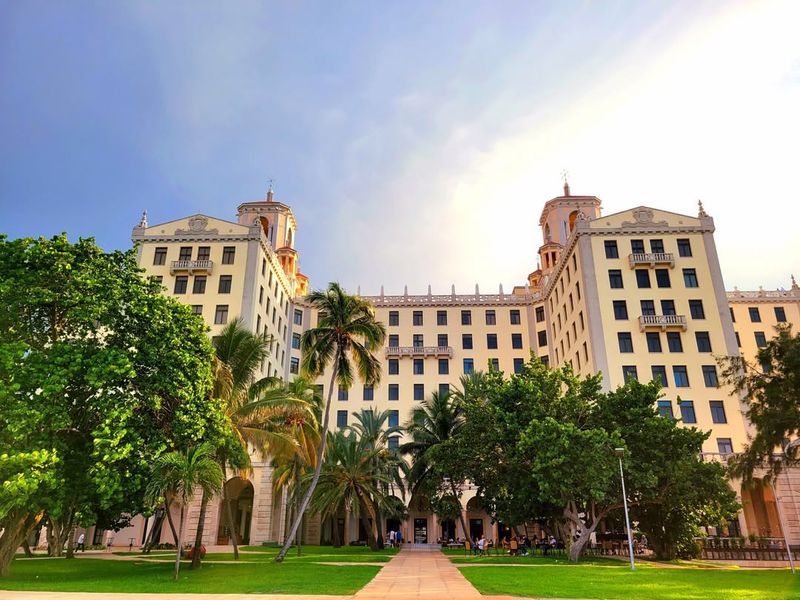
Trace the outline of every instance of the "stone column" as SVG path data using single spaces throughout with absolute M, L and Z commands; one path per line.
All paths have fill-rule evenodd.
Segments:
M 262 463 L 253 466 L 253 473 L 252 482 L 254 490 L 253 507 L 250 534 L 250 543 L 257 546 L 266 541 L 274 541 L 272 534 L 272 504 L 273 500 L 272 489 L 272 468 Z

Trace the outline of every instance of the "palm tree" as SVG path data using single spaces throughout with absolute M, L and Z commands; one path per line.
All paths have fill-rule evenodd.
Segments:
M 250 471 L 249 448 L 256 449 L 264 460 L 270 454 L 289 454 L 298 450 L 299 445 L 285 425 L 287 420 L 301 414 L 314 419 L 310 406 L 303 399 L 293 396 L 285 387 L 279 378 L 257 376 L 263 361 L 268 355 L 272 340 L 269 336 L 250 332 L 237 317 L 229 322 L 213 341 L 215 349 L 214 376 L 214 394 L 224 402 L 225 412 L 231 424 L 231 435 L 236 440 L 235 449 L 218 449 L 217 458 L 224 473 L 229 466 L 239 471 L 240 476 L 246 478 Z M 223 486 L 223 503 L 235 560 L 239 558 L 238 545 L 227 486 Z M 203 533 L 206 507 L 210 498 L 205 493 L 202 502 L 195 544 L 199 548 Z M 200 552 L 194 552 L 192 566 L 197 569 L 200 559 Z
M 299 512 L 281 550 L 275 560 L 281 563 L 294 539 L 303 516 L 319 479 L 327 440 L 330 410 L 334 384 L 343 389 L 350 389 L 354 379 L 354 368 L 366 386 L 379 383 L 381 373 L 379 360 L 373 354 L 384 342 L 386 334 L 385 326 L 375 319 L 374 309 L 370 303 L 358 297 L 347 294 L 338 283 L 330 283 L 326 291 L 313 291 L 306 299 L 318 312 L 318 326 L 303 333 L 301 343 L 303 371 L 312 379 L 321 376 L 332 363 L 330 382 L 322 421 L 321 442 L 317 450 L 315 471 L 299 508 Z
M 163 454 L 156 459 L 146 491 L 148 500 L 155 505 L 162 496 L 170 495 L 180 501 L 180 518 L 174 577 L 178 580 L 185 525 L 186 509 L 194 494 L 195 487 L 200 487 L 204 494 L 210 495 L 219 491 L 224 479 L 223 471 L 214 456 L 214 448 L 206 442 L 189 448 L 182 452 L 174 451 Z
M 343 508 L 345 513 L 345 536 L 347 536 L 350 516 L 367 519 L 365 527 L 370 534 L 373 549 L 375 549 L 374 541 L 377 537 L 377 519 L 376 504 L 383 502 L 383 495 L 380 484 L 389 482 L 384 474 L 376 472 L 375 467 L 380 450 L 371 448 L 368 440 L 359 437 L 352 431 L 346 433 L 340 431 L 330 435 L 329 449 L 315 491 L 312 507 L 325 516 L 335 516 Z M 350 541 L 345 537 L 345 545 Z
M 412 411 L 411 418 L 405 428 L 412 440 L 401 445 L 399 451 L 412 457 L 412 465 L 409 476 L 413 489 L 418 490 L 432 478 L 435 465 L 431 455 L 434 448 L 457 435 L 464 423 L 464 414 L 457 397 L 471 393 L 472 388 L 466 377 L 462 377 L 462 391 L 457 394 L 440 394 L 435 392 Z M 456 480 L 444 480 L 455 500 L 459 497 Z M 469 531 L 464 521 L 463 514 L 459 511 L 459 518 L 465 534 Z

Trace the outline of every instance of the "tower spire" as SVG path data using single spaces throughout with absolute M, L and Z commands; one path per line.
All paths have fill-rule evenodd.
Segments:
M 562 171 L 562 176 L 564 184 L 563 183 L 564 196 L 568 198 L 571 194 L 570 193 L 570 187 L 568 181 L 568 172 L 565 170 Z
M 267 200 L 268 202 L 272 202 L 274 197 L 273 184 L 273 179 L 269 178 L 271 179 L 268 180 L 269 184 L 267 195 Z

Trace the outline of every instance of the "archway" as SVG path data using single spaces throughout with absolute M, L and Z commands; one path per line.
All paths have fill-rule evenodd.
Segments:
M 250 482 L 239 477 L 235 477 L 225 482 L 225 490 L 230 506 L 230 512 L 233 523 L 233 529 L 238 544 L 248 544 L 250 540 L 250 532 L 253 510 L 254 488 Z M 217 539 L 217 544 L 229 544 L 231 533 L 226 505 L 223 500 L 220 505 L 219 525 Z
M 752 485 L 742 487 L 742 499 L 743 511 L 748 531 L 764 537 L 775 537 L 780 535 L 780 531 L 776 502 L 770 486 L 765 484 L 762 479 L 754 479 Z
M 571 233 L 575 227 L 575 223 L 578 217 L 579 211 L 575 211 L 571 212 L 569 216 L 569 232 Z
M 486 514 L 477 496 L 472 498 L 468 501 L 466 506 L 467 518 L 467 524 L 469 528 L 469 535 L 471 539 L 475 540 L 479 539 L 482 535 L 489 534 L 486 519 Z

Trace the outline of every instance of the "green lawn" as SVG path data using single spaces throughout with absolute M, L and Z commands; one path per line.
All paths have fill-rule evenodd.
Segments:
M 482 594 L 490 594 L 553 598 L 577 598 L 679 600 L 711 599 L 715 600 L 768 599 L 773 600 L 800 599 L 800 575 L 794 576 L 788 571 L 766 571 L 739 569 L 662 568 L 650 565 L 637 566 L 637 572 L 631 572 L 628 566 L 589 564 L 567 565 L 552 563 L 548 565 L 536 560 L 533 567 L 460 567 L 461 572 Z
M 42 560 L 18 559 L 12 564 L 10 577 L 0 579 L 0 588 L 10 590 L 93 592 L 172 593 L 233 593 L 318 594 L 349 595 L 360 589 L 380 571 L 380 566 L 331 566 L 300 562 L 289 558 L 284 564 L 276 564 L 265 560 L 235 564 L 206 564 L 198 571 L 192 571 L 183 563 L 179 582 L 173 581 L 173 563 L 152 560 L 109 560 L 80 557 L 74 560 L 58 559 Z
M 388 562 L 399 550 L 387 548 L 379 551 L 373 551 L 366 547 L 348 547 L 334 548 L 330 546 L 303 546 L 301 556 L 297 557 L 297 548 L 292 548 L 287 555 L 287 560 L 294 562 L 370 562 L 379 563 Z M 247 546 L 240 549 L 240 561 L 255 562 L 267 562 L 273 560 L 279 551 L 278 547 Z M 120 552 L 115 554 L 126 556 L 139 556 L 143 558 L 162 560 L 174 559 L 175 551 L 154 551 L 147 555 L 137 552 Z M 205 560 L 234 560 L 233 551 L 224 552 L 210 552 L 206 554 Z

